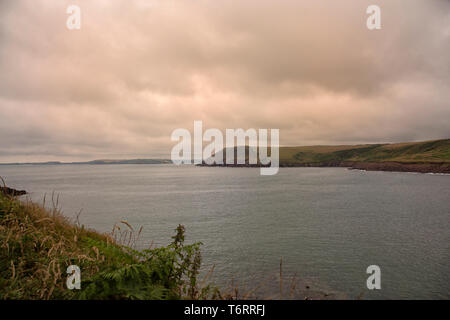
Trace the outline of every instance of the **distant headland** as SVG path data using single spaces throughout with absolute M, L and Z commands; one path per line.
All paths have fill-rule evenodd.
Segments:
M 430 141 L 383 144 L 345 145 L 325 146 L 279 147 L 279 167 L 343 167 L 362 170 L 375 171 L 413 172 L 428 173 L 445 173 L 450 174 L 450 139 L 443 139 Z M 201 166 L 253 167 L 258 167 L 262 165 L 241 164 L 237 164 L 236 159 L 233 164 L 218 164 L 208 165 L 204 162 Z M 248 159 L 248 153 L 246 149 L 246 164 Z
M 14 163 L 0 163 L 0 165 L 99 165 L 122 164 L 168 164 L 173 162 L 167 159 L 139 159 L 117 160 L 108 160 L 95 160 L 83 162 L 62 162 L 58 161 L 38 162 Z

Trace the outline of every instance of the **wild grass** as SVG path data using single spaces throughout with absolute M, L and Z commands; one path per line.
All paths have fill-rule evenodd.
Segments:
M 199 282 L 198 277 L 201 264 L 200 243 L 185 245 L 184 240 L 185 229 L 182 225 L 178 226 L 172 241 L 168 246 L 155 248 L 150 247 L 141 251 L 133 249 L 141 230 L 135 231 L 133 227 L 125 221 L 116 224 L 110 234 L 103 234 L 87 229 L 77 221 L 73 222 L 64 217 L 59 210 L 57 197 L 52 197 L 52 209 L 46 209 L 45 205 L 37 204 L 27 200 L 20 201 L 14 197 L 0 194 L 0 299 L 213 299 L 222 298 L 218 289 L 209 284 Z M 80 290 L 70 290 L 66 288 L 67 268 L 70 264 L 80 266 L 82 283 Z

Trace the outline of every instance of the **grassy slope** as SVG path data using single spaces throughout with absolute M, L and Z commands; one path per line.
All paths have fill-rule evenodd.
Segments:
M 408 164 L 417 163 L 427 164 L 442 163 L 446 166 L 450 165 L 450 139 L 429 141 L 391 144 L 340 145 L 334 146 L 311 146 L 289 147 L 280 147 L 279 151 L 280 165 L 300 165 L 307 164 L 312 166 L 317 165 L 346 163 L 350 162 L 371 163 L 383 163 L 392 162 Z M 248 145 L 245 148 L 245 160 L 248 164 Z M 224 164 L 226 160 L 226 152 L 224 149 L 223 154 Z M 237 150 L 237 146 L 234 151 L 236 158 Z
M 375 144 L 347 146 L 319 146 L 297 147 L 280 147 L 280 163 L 285 164 L 320 163 L 338 161 L 373 162 L 431 163 L 436 162 L 445 162 L 450 163 L 450 139 L 440 140 L 420 142 L 391 144 Z
M 116 232 L 111 235 L 100 234 L 69 221 L 56 209 L 49 211 L 42 206 L 30 202 L 20 201 L 16 198 L 4 195 L 0 191 L 0 299 L 179 299 L 186 298 L 195 299 L 220 297 L 219 291 L 206 285 L 199 288 L 196 280 L 201 260 L 199 248 L 200 244 L 184 245 L 184 229 L 181 225 L 176 229 L 177 233 L 172 243 L 166 247 L 137 251 L 131 248 L 136 235 L 126 221 L 116 228 Z M 67 290 L 66 285 L 67 274 L 66 270 L 69 265 L 78 265 L 81 270 L 82 285 L 80 290 Z

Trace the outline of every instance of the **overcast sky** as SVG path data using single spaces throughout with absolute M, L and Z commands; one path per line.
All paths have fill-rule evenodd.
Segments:
M 192 129 L 194 120 L 202 120 L 205 128 L 280 128 L 280 145 L 342 144 L 388 142 L 450 138 L 450 0 L 329 0 L 325 1 L 297 0 L 181 0 L 85 0 L 0 0 L 0 162 L 60 160 L 64 161 L 106 158 L 168 157 L 174 144 L 169 138 L 175 128 Z M 366 7 L 377 3 L 381 8 L 382 29 L 370 31 L 366 26 Z M 71 3 L 81 6 L 81 30 L 66 29 L 67 8 Z

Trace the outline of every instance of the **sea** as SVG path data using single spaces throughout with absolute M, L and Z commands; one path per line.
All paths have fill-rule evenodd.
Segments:
M 342 168 L 281 168 L 276 176 L 262 176 L 258 168 L 201 167 L 188 165 L 177 166 L 169 164 L 114 165 L 16 165 L 0 166 L 0 174 L 9 187 L 26 190 L 30 193 L 22 198 L 41 203 L 48 207 L 56 206 L 70 219 L 101 232 L 110 233 L 116 224 L 126 230 L 125 221 L 133 227 L 136 237 L 135 246 L 139 249 L 162 246 L 169 244 L 177 226 L 184 225 L 186 230 L 186 243 L 202 242 L 202 281 L 216 285 L 224 291 L 242 298 L 277 299 L 450 299 L 450 175 L 361 171 Z M 378 266 L 380 289 L 369 288 L 367 281 L 372 275 L 369 266 Z

